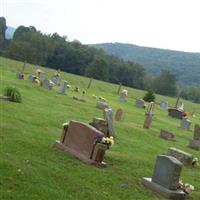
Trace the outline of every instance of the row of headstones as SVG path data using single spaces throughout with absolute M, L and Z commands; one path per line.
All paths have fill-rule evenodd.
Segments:
M 41 87 L 45 88 L 46 89 L 50 90 L 56 85 L 60 86 L 59 91 L 58 93 L 61 94 L 65 94 L 66 89 L 67 89 L 69 84 L 68 83 L 67 81 L 63 80 L 62 81 L 58 75 L 56 75 L 52 76 L 51 80 L 48 80 L 46 77 L 46 76 L 45 72 L 41 71 L 38 72 L 38 76 L 40 83 Z M 34 82 L 37 77 L 36 75 L 31 74 L 28 79 L 32 82 Z

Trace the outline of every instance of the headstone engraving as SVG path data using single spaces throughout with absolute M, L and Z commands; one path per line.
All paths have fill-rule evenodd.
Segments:
M 175 135 L 172 133 L 168 131 L 161 129 L 160 132 L 160 137 L 166 140 L 175 141 Z
M 182 163 L 174 157 L 162 155 L 157 156 L 157 157 L 152 178 L 143 178 L 142 181 L 145 186 L 154 191 L 167 198 L 174 199 L 174 200 L 181 199 L 185 199 L 186 195 L 186 193 L 180 190 L 178 190 L 178 185 L 181 173 L 182 167 Z
M 185 165 L 189 165 L 192 166 L 193 160 L 194 159 L 193 155 L 190 154 L 181 150 L 171 147 L 169 148 L 168 149 L 167 155 L 175 157 L 177 159 Z
M 200 152 L 200 125 L 196 124 L 194 128 L 194 133 L 193 140 L 191 140 L 188 146 L 188 147 L 192 148 L 196 150 L 199 150 Z
M 182 128 L 186 130 L 190 130 L 191 121 L 190 120 L 186 118 L 182 118 L 181 122 L 181 126 L 180 124 L 181 128 Z
M 101 144 L 100 145 L 96 144 L 96 138 L 97 134 L 98 136 L 100 135 L 104 136 L 103 133 L 102 133 L 95 128 L 90 125 L 83 123 L 75 121 L 70 121 L 67 128 L 63 131 L 61 138 L 61 140 L 56 142 L 55 146 L 66 151 L 70 153 L 77 158 L 84 162 L 88 164 L 102 165 L 103 163 L 102 164 L 103 157 L 107 148 L 107 145 Z
M 115 121 L 121 121 L 122 116 L 123 114 L 123 110 L 121 108 L 117 110 L 115 114 Z

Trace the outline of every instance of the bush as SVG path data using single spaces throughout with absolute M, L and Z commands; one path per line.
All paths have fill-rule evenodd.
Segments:
M 155 96 L 153 92 L 152 91 L 148 91 L 143 98 L 144 101 L 151 102 L 155 101 Z
M 6 87 L 4 91 L 4 95 L 9 97 L 9 100 L 13 102 L 18 102 L 19 104 L 22 100 L 21 95 L 18 89 L 14 87 Z

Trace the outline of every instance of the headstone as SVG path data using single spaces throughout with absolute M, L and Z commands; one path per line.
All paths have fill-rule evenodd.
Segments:
M 190 130 L 191 121 L 190 120 L 186 118 L 182 118 L 181 122 L 181 126 L 180 124 L 181 128 L 182 128 L 186 130 Z
M 113 113 L 111 108 L 105 108 L 104 112 L 105 120 L 107 121 L 108 125 L 108 130 L 109 134 L 108 137 L 112 136 L 115 137 L 116 137 L 116 136 L 113 123 Z
M 178 110 L 174 108 L 169 108 L 168 111 L 168 115 L 175 118 L 180 119 L 184 118 L 183 117 L 183 112 Z
M 123 102 L 127 101 L 128 91 L 126 90 L 122 90 L 122 91 L 119 97 L 120 101 L 124 101 Z
M 162 110 L 167 110 L 168 108 L 168 102 L 161 102 L 160 107 Z
M 95 164 L 100 165 L 102 164 L 103 156 L 101 155 L 104 155 L 107 148 L 107 145 L 100 144 L 96 144 L 96 137 L 100 135 L 103 137 L 105 135 L 99 131 L 95 128 L 90 125 L 83 123 L 75 121 L 69 121 L 71 122 L 67 125 L 67 129 L 66 127 L 64 127 L 64 131 L 62 133 L 60 141 L 57 141 L 55 145 L 57 147 L 72 154 L 74 156 L 84 162 L 88 164 Z
M 68 83 L 67 81 L 62 81 L 60 87 L 59 93 L 61 94 L 65 94 L 65 91 L 67 87 Z
M 121 108 L 117 110 L 115 114 L 115 121 L 121 121 L 122 115 L 123 114 L 123 110 Z
M 181 173 L 182 167 L 182 163 L 174 157 L 162 155 L 158 155 L 160 156 L 157 156 L 156 163 L 154 168 L 153 177 L 151 178 L 143 178 L 142 181 L 145 186 L 155 192 L 167 198 L 177 200 L 185 199 L 186 195 L 186 193 L 181 190 L 178 190 L 178 185 Z
M 41 82 L 42 82 L 46 79 L 46 75 L 45 72 L 41 71 L 39 71 L 38 74 L 38 76 Z
M 165 130 L 161 129 L 160 132 L 160 137 L 166 140 L 175 141 L 174 137 L 175 139 L 175 135 L 170 132 L 169 132 Z
M 105 102 L 98 100 L 96 104 L 96 108 L 100 109 L 104 111 L 106 109 L 104 108 L 109 108 L 108 104 Z
M 23 80 L 24 78 L 24 74 L 21 72 L 17 72 L 16 77 L 18 79 Z
M 175 157 L 177 159 L 185 165 L 189 165 L 192 166 L 193 161 L 194 157 L 190 154 L 181 150 L 171 147 L 169 148 L 168 149 L 167 155 Z
M 145 108 L 145 101 L 142 99 L 136 99 L 136 107 L 141 108 Z
M 61 80 L 59 76 L 55 75 L 53 76 L 52 76 L 51 80 L 54 84 L 59 85 L 60 85 Z
M 199 150 L 200 152 L 200 125 L 196 124 L 194 128 L 194 133 L 193 140 L 191 140 L 188 146 L 188 147 L 192 148 L 196 150 Z
M 34 82 L 34 81 L 36 77 L 36 76 L 31 74 L 30 76 L 29 74 L 28 80 L 32 82 Z
M 152 122 L 153 114 L 154 102 L 150 102 L 148 105 L 145 116 L 144 124 L 143 127 L 148 129 L 150 126 Z
M 77 96 L 73 96 L 73 99 L 81 102 L 86 102 L 86 100 Z
M 110 137 L 109 136 L 108 124 L 106 120 L 101 118 L 94 118 L 92 122 L 90 123 L 89 124 L 96 128 L 98 130 L 102 132 L 106 137 Z
M 55 84 L 50 80 L 43 80 L 45 81 L 41 82 L 41 86 L 46 89 L 51 90 Z

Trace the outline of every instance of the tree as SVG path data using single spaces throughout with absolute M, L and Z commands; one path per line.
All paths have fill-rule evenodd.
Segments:
M 153 82 L 153 88 L 155 92 L 163 95 L 175 96 L 177 93 L 176 79 L 175 75 L 174 75 L 168 71 L 166 70 L 162 70 L 159 76 L 156 77 Z
M 144 101 L 150 102 L 154 102 L 155 100 L 155 96 L 153 92 L 151 91 L 147 91 L 147 92 L 143 98 Z
M 6 44 L 6 38 L 5 33 L 7 28 L 6 23 L 6 19 L 4 17 L 0 17 L 0 51 L 1 51 L 5 48 Z
M 96 58 L 86 67 L 85 72 L 85 74 L 86 76 L 101 80 L 106 81 L 108 80 L 108 73 L 109 71 L 108 66 L 106 62 L 106 61 L 101 58 Z

